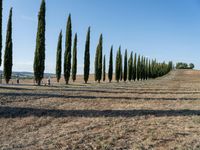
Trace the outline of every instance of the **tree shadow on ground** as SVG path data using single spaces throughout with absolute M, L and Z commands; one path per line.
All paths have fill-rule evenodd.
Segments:
M 100 99 L 117 100 L 167 100 L 171 101 L 178 100 L 200 100 L 200 98 L 193 98 L 185 97 L 181 98 L 171 97 L 172 98 L 164 97 L 160 97 L 154 98 L 150 96 L 151 97 L 147 97 L 131 96 L 109 96 L 99 95 L 95 96 L 91 95 L 76 95 L 60 94 L 56 94 L 59 92 L 53 93 L 14 93 L 8 92 L 10 93 L 0 93 L 0 99 L 1 101 L 1 97 L 13 97 L 13 101 L 24 97 L 28 97 L 32 99 L 47 98 L 58 98 L 75 99 L 81 99 L 85 100 L 92 99 Z
M 127 118 L 139 116 L 146 116 L 151 115 L 157 117 L 161 117 L 168 116 L 166 117 L 175 116 L 199 116 L 200 114 L 200 110 L 141 110 L 92 110 L 62 110 L 50 109 L 30 108 L 10 107 L 6 106 L 4 107 L 0 106 L 0 118 L 20 118 L 33 116 L 38 117 L 52 117 L 56 118 L 71 117 L 84 117 L 88 118 L 99 117 L 125 117 Z

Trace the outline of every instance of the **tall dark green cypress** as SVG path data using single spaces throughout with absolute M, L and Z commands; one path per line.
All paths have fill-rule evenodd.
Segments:
M 2 64 L 2 19 L 3 5 L 3 0 L 0 0 L 0 67 Z
M 115 66 L 116 64 L 115 71 L 115 79 L 118 83 L 120 79 L 120 72 L 121 62 L 120 58 L 121 60 L 121 49 L 120 46 L 116 56 L 116 62 Z
M 57 82 L 59 82 L 61 77 L 62 67 L 62 30 L 59 35 L 57 47 L 57 51 L 56 62 L 56 74 Z
M 88 27 L 88 29 L 86 39 L 85 47 L 84 62 L 84 79 L 85 83 L 87 83 L 89 78 L 90 66 L 90 27 Z
M 100 83 L 102 76 L 102 57 L 103 53 L 102 55 L 103 47 L 103 38 L 102 33 L 100 36 L 98 45 L 96 50 L 95 65 L 95 81 L 99 81 L 97 82 Z
M 138 56 L 137 67 L 137 80 L 139 81 L 141 78 L 141 68 L 140 55 Z
M 127 81 L 127 69 L 128 67 L 127 60 L 128 62 L 127 57 L 127 50 L 125 51 L 124 60 L 124 77 L 123 75 L 124 81 Z
M 72 39 L 72 30 L 71 17 L 71 13 L 68 18 L 66 30 L 66 40 L 65 47 L 64 62 L 64 76 L 66 84 L 70 83 L 69 82 L 70 75 L 71 69 L 71 55 Z
M 132 51 L 128 62 L 128 79 L 130 82 L 132 78 L 133 68 L 133 53 Z
M 122 81 L 123 77 L 123 67 L 121 66 L 123 66 L 122 62 L 122 58 L 121 47 L 120 48 L 120 81 Z
M 45 65 L 45 37 L 46 23 L 45 19 L 46 11 L 46 5 L 45 0 L 42 0 L 42 1 L 38 17 L 38 27 L 37 31 L 36 46 L 34 62 L 34 74 L 35 80 L 38 86 L 39 85 L 41 84 L 41 81 L 44 75 Z
M 106 56 L 104 54 L 103 65 L 103 81 L 107 80 L 106 79 Z
M 135 81 L 137 77 L 137 54 L 135 52 L 134 59 L 133 68 L 133 72 L 132 79 Z
M 74 83 L 76 79 L 77 69 L 77 33 L 76 33 L 74 38 L 74 42 L 73 45 L 74 43 L 73 48 L 73 56 L 72 71 L 72 79 Z
M 110 52 L 109 66 L 108 75 L 109 82 L 111 82 L 113 77 L 113 47 L 112 45 Z
M 12 73 L 13 57 L 12 55 L 13 51 L 12 53 L 13 49 L 12 36 L 12 7 L 10 10 L 9 18 L 7 26 L 6 44 L 5 45 L 4 61 L 4 77 L 7 84 L 8 84 L 10 79 L 11 79 Z

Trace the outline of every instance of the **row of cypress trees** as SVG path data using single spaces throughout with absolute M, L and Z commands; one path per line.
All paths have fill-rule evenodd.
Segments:
M 155 78 L 163 75 L 169 72 L 172 68 L 169 67 L 169 64 L 161 63 L 157 63 L 156 60 L 151 61 L 144 57 L 138 56 L 135 54 L 133 59 L 133 53 L 132 51 L 128 61 L 128 53 L 126 49 L 124 59 L 124 64 L 122 63 L 123 61 L 121 50 L 121 47 L 119 47 L 116 57 L 115 76 L 115 80 L 118 82 L 122 80 L 126 81 L 137 80 L 145 80 L 149 78 Z M 45 0 L 42 0 L 42 2 L 38 18 L 38 30 L 35 56 L 34 69 L 36 82 L 40 85 L 40 82 L 43 77 L 44 68 L 45 50 Z M 71 73 L 72 73 L 72 77 L 73 83 L 76 79 L 77 69 L 77 34 L 75 34 L 73 45 L 73 59 L 71 54 L 72 42 L 72 27 L 71 16 L 70 14 L 67 21 L 66 34 L 65 48 L 64 59 L 64 78 L 67 85 L 69 82 Z M 103 57 L 103 36 L 101 33 L 99 40 L 96 50 L 94 66 L 94 73 L 95 71 L 94 78 L 99 84 L 103 77 L 103 81 L 107 80 L 106 79 L 106 61 L 105 54 Z M 87 33 L 85 46 L 84 63 L 84 80 L 86 84 L 89 78 L 90 70 L 90 28 L 89 26 Z M 57 49 L 56 70 L 56 74 L 58 83 L 61 77 L 62 68 L 62 30 L 59 35 Z M 113 79 L 113 45 L 110 51 L 110 55 L 108 73 L 108 79 L 110 83 Z M 72 64 L 70 63 L 72 58 Z M 38 70 L 36 66 L 38 66 Z
M 164 75 L 169 72 L 172 68 L 172 61 L 168 64 L 164 63 L 159 63 L 155 60 L 151 61 L 144 57 L 138 56 L 135 54 L 133 59 L 133 53 L 132 51 L 128 60 L 128 51 L 126 49 L 124 57 L 124 63 L 121 51 L 121 45 L 117 52 L 116 58 L 115 69 L 115 80 L 118 82 L 124 80 L 124 81 L 139 80 L 145 80 L 149 78 L 155 78 Z M 39 86 L 44 75 L 45 65 L 45 43 L 46 21 L 46 5 L 45 0 L 42 0 L 38 17 L 38 24 L 36 42 L 36 46 L 34 58 L 34 65 L 33 65 L 35 81 Z M 77 44 L 78 38 L 76 32 L 73 43 L 73 52 L 71 52 L 72 48 L 72 27 L 71 16 L 70 14 L 67 20 L 66 33 L 65 49 L 64 56 L 64 77 L 66 84 L 68 84 L 71 76 L 73 81 L 77 80 L 76 79 L 77 69 Z M 6 40 L 4 60 L 4 76 L 7 84 L 11 78 L 12 70 L 12 9 L 11 7 L 8 23 Z M 99 40 L 96 50 L 95 61 L 94 65 L 95 67 L 95 73 L 94 78 L 99 84 L 101 80 L 106 81 L 106 58 L 103 54 L 103 36 L 101 33 Z M 84 80 L 86 84 L 89 78 L 90 72 L 90 27 L 88 27 L 86 38 L 84 60 Z M 60 31 L 58 39 L 57 47 L 56 62 L 56 72 L 57 82 L 59 82 L 61 78 L 62 68 L 62 37 L 63 39 L 62 31 Z M 108 73 L 108 79 L 110 83 L 113 79 L 113 71 L 114 73 L 113 65 L 113 45 L 110 51 L 110 55 Z M 2 40 L 2 32 L 0 29 L 0 56 L 1 56 Z M 2 10 L 1 8 L 0 17 L 0 28 L 2 27 Z M 2 9 L 2 0 L 0 0 L 0 6 Z M 1 58 L 0 60 L 0 66 L 1 64 Z M 70 63 L 72 58 L 72 64 Z

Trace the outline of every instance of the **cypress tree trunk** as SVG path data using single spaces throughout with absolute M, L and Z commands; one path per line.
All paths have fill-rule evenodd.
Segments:
M 128 66 L 127 61 L 127 50 L 125 51 L 124 62 L 124 81 L 128 80 L 127 79 L 127 64 Z
M 85 83 L 87 83 L 89 78 L 90 66 L 90 28 L 89 26 L 87 33 L 86 41 L 85 48 L 84 63 L 84 79 Z
M 110 51 L 110 55 L 109 66 L 108 77 L 110 83 L 112 81 L 113 73 L 113 46 L 112 46 Z
M 3 4 L 3 0 L 0 0 L 0 67 L 2 64 L 2 18 Z
M 61 68 L 62 60 L 62 30 L 59 35 L 57 47 L 57 51 L 56 64 L 56 74 L 57 82 L 59 82 L 61 77 L 62 67 Z
M 133 70 L 132 71 L 133 67 L 133 53 L 132 51 L 128 62 L 128 79 L 130 82 L 132 78 L 132 74 Z
M 46 8 L 45 0 L 42 0 L 42 1 L 38 17 L 38 26 L 37 33 L 36 46 L 34 62 L 34 74 L 35 80 L 38 86 L 39 85 L 40 85 L 44 74 L 45 66 L 45 28 L 46 24 L 45 20 Z
M 12 36 L 12 7 L 10 10 L 9 18 L 7 26 L 6 44 L 5 45 L 4 61 L 4 77 L 7 84 L 8 84 L 10 79 L 11 79 L 12 73 L 12 64 L 13 66 L 12 62 L 13 64 L 12 60 L 13 58 L 12 53 L 13 49 Z
M 103 65 L 103 81 L 107 80 L 106 79 L 106 56 L 104 54 Z
M 75 34 L 74 42 L 73 51 L 73 57 L 72 70 L 72 79 L 74 83 L 76 79 L 77 69 L 77 34 Z
M 66 40 L 65 47 L 64 62 L 64 76 L 66 84 L 70 83 L 69 82 L 71 69 L 71 54 L 72 38 L 72 30 L 71 17 L 71 13 L 68 18 L 66 30 Z
M 133 79 L 135 82 L 137 75 L 137 54 L 135 52 L 134 58 L 133 71 Z

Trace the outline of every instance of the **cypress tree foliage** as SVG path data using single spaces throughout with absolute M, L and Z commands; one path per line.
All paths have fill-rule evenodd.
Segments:
M 133 74 L 132 80 L 133 79 L 135 82 L 137 75 L 137 54 L 135 52 L 134 58 L 133 71 L 132 75 Z
M 74 39 L 73 52 L 73 56 L 72 71 L 72 79 L 74 83 L 76 79 L 77 69 L 77 34 L 76 32 Z
M 98 78 L 98 56 L 99 50 L 98 46 L 99 48 L 99 44 L 96 49 L 95 60 L 95 65 L 94 63 L 95 69 L 94 67 L 95 71 L 94 69 L 95 73 L 94 77 L 96 82 Z
M 133 68 L 133 53 L 132 51 L 128 62 L 128 79 L 130 82 L 132 78 Z
M 120 46 L 116 56 L 116 61 L 115 74 L 115 79 L 118 83 L 120 79 L 120 74 L 121 60 L 120 61 L 121 54 L 121 49 Z
M 2 64 L 2 19 L 3 5 L 3 0 L 0 0 L 0 67 Z
M 95 65 L 95 81 L 99 81 L 97 82 L 100 83 L 102 76 L 102 57 L 103 43 L 103 38 L 102 33 L 100 36 L 98 45 L 96 50 Z
M 61 68 L 62 60 L 62 30 L 59 35 L 57 47 L 57 51 L 56 62 L 56 74 L 57 82 L 59 82 L 61 77 L 62 67 Z
M 122 66 L 122 60 L 121 47 L 120 48 L 120 81 L 122 81 L 123 77 L 123 66 L 122 68 L 123 64 Z
M 71 14 L 69 14 L 67 23 L 66 32 L 66 40 L 65 47 L 64 62 L 64 76 L 66 84 L 70 83 L 69 82 L 71 67 L 71 54 L 72 38 L 72 29 L 71 18 Z
M 35 80 L 38 86 L 39 85 L 40 85 L 44 74 L 45 64 L 45 37 L 46 23 L 45 19 L 46 11 L 46 5 L 45 0 L 42 0 L 38 17 L 38 27 L 37 31 L 36 46 L 34 62 L 34 74 Z
M 149 77 L 149 72 L 148 69 L 149 71 L 149 66 L 148 61 L 149 63 L 148 58 L 146 58 L 146 70 L 145 68 L 146 74 L 145 79 L 147 80 Z
M 113 74 L 113 47 L 112 45 L 110 52 L 109 66 L 108 75 L 109 82 L 113 81 L 112 80 Z
M 84 79 L 85 83 L 87 83 L 89 78 L 90 66 L 90 27 L 88 27 L 88 29 L 86 39 L 85 49 L 84 62 Z
M 127 59 L 127 50 L 125 51 L 124 60 L 124 81 L 127 81 L 127 66 L 128 68 Z
M 138 56 L 137 67 L 137 80 L 139 81 L 141 78 L 141 66 L 140 59 L 140 55 Z
M 103 65 L 103 81 L 107 80 L 106 79 L 106 56 L 104 54 Z
M 7 84 L 8 84 L 10 79 L 11 79 L 12 73 L 12 67 L 13 63 L 12 65 L 13 61 L 12 63 L 13 59 L 12 61 L 13 58 L 12 53 L 13 49 L 12 36 L 12 7 L 10 10 L 9 18 L 7 26 L 6 44 L 5 45 L 4 61 L 4 77 Z

